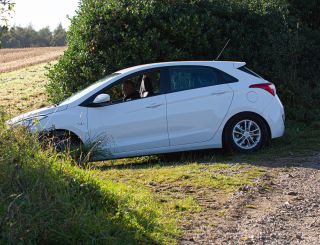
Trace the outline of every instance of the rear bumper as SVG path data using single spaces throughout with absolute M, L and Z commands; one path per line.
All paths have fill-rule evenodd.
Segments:
M 269 125 L 271 133 L 271 138 L 277 138 L 283 136 L 283 135 L 285 131 L 285 113 L 284 108 L 278 96 L 275 96 L 274 100 L 271 101 L 271 102 L 266 108 L 263 113 L 263 117 L 265 118 Z

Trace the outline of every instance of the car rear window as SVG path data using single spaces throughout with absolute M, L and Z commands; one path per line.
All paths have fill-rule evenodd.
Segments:
M 263 78 L 261 76 L 251 70 L 245 66 L 243 66 L 239 68 L 238 69 L 244 72 L 259 78 Z

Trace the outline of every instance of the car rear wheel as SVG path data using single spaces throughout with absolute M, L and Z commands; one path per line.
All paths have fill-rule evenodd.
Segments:
M 235 152 L 248 153 L 256 151 L 262 148 L 268 141 L 268 131 L 266 123 L 259 116 L 249 113 L 244 113 L 231 118 L 225 127 L 223 140 L 224 148 L 229 152 Z

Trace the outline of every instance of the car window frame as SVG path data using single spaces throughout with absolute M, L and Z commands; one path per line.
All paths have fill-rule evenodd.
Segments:
M 221 70 L 211 66 L 203 65 L 173 65 L 175 66 L 171 66 L 165 67 L 164 72 L 163 78 L 165 79 L 163 87 L 165 88 L 165 92 L 166 94 L 175 93 L 192 90 L 210 87 L 216 86 L 224 84 L 234 83 L 239 82 L 239 79 Z M 231 77 L 235 79 L 235 81 L 233 82 L 219 82 L 219 84 L 212 85 L 195 88 L 191 88 L 177 91 L 171 91 L 170 78 L 170 69 L 174 69 L 175 68 L 205 68 L 213 71 L 214 72 L 218 72 L 218 77 L 219 81 L 223 81 L 222 74 L 226 74 Z
M 164 68 L 162 67 L 157 67 L 153 68 L 149 68 L 144 70 L 137 71 L 129 74 L 109 84 L 102 88 L 87 99 L 78 106 L 87 107 L 103 107 L 121 104 L 123 103 L 127 103 L 135 101 L 141 100 L 158 96 L 165 94 L 165 89 L 163 86 L 163 82 L 162 80 L 166 77 L 162 74 L 166 74 L 164 72 Z M 116 86 L 122 82 L 129 79 L 141 74 L 150 73 L 155 71 L 159 71 L 160 73 L 160 90 L 158 94 L 148 97 L 132 100 L 119 102 L 114 104 L 110 103 L 102 104 L 93 104 L 94 99 L 105 90 L 109 89 L 114 86 Z

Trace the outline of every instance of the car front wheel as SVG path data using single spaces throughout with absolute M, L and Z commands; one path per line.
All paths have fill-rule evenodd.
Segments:
M 82 154 L 82 144 L 80 140 L 76 136 L 71 134 L 70 132 L 64 131 L 57 131 L 55 132 L 51 132 L 47 134 L 44 134 L 40 136 L 40 140 L 45 148 L 49 148 L 52 147 L 58 152 L 65 152 L 71 155 L 75 160 L 79 160 Z

